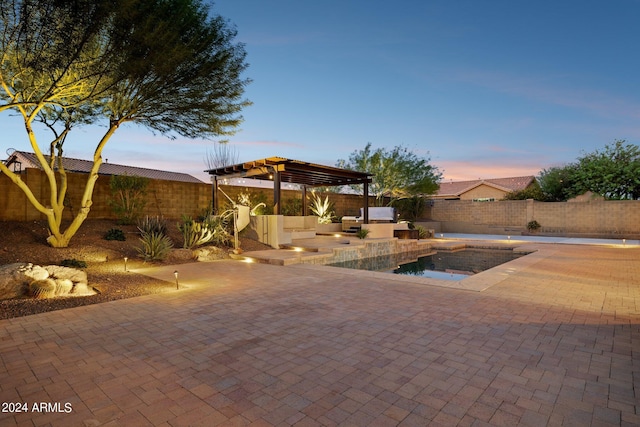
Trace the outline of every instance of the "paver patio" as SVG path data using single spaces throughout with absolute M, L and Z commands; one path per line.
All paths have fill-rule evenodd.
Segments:
M 640 425 L 640 248 L 532 244 L 540 250 L 535 260 L 493 275 L 491 286 L 481 292 L 399 281 L 377 274 L 348 274 L 336 269 L 295 265 L 286 267 L 230 261 L 178 265 L 181 285 L 189 289 L 0 321 L 0 401 L 28 404 L 28 413 L 0 413 L 1 426 L 139 426 L 286 425 L 417 426 L 548 425 L 595 426 Z M 146 270 L 146 274 L 172 281 L 174 266 Z M 51 403 L 46 412 L 32 412 L 33 403 Z

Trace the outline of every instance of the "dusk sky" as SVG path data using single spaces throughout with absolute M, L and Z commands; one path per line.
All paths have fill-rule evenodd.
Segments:
M 544 168 L 563 164 L 621 138 L 636 145 L 640 144 L 640 56 L 636 50 L 640 37 L 640 0 L 591 1 L 421 0 L 376 1 L 372 0 L 216 0 L 213 10 L 237 26 L 238 41 L 246 44 L 248 68 L 244 76 L 252 79 L 245 96 L 255 104 L 245 109 L 242 129 L 228 139 L 243 161 L 277 156 L 333 166 L 370 142 L 375 148 L 402 145 L 431 160 L 447 180 L 537 175 Z M 103 152 L 109 162 L 189 173 L 208 182 L 204 159 L 209 141 L 170 139 L 130 125 L 119 130 Z M 21 123 L 0 114 L 3 129 L 1 148 L 31 151 Z M 69 157 L 90 159 L 97 140 L 93 130 L 76 131 L 65 145 Z

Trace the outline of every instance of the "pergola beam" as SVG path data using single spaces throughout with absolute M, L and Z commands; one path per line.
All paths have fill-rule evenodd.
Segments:
M 279 214 L 281 205 L 281 182 L 301 184 L 306 191 L 306 187 L 353 185 L 364 184 L 365 223 L 368 223 L 368 185 L 371 181 L 371 175 L 366 173 L 277 157 L 272 157 L 205 171 L 213 177 L 214 187 L 213 191 L 217 193 L 219 178 L 249 178 L 274 182 L 274 213 Z M 213 196 L 214 212 L 218 209 L 217 198 Z

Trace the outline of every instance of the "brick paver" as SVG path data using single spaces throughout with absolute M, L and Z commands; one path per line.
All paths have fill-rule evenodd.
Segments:
M 286 425 L 309 426 L 344 425 L 366 426 L 483 425 L 640 425 L 640 289 L 640 249 L 568 245 L 532 245 L 540 249 L 534 261 L 474 279 L 490 286 L 481 292 L 392 280 L 378 274 L 343 274 L 339 270 L 220 261 L 177 266 L 183 290 L 0 321 L 0 400 L 5 403 L 0 420 L 2 426 L 137 426 Z M 146 271 L 172 282 L 175 266 Z M 8 413 L 10 403 L 28 404 L 26 413 Z

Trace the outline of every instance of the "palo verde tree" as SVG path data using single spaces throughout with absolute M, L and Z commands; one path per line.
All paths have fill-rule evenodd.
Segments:
M 378 206 L 382 205 L 385 196 L 390 197 L 392 202 L 397 199 L 415 196 L 432 194 L 437 191 L 441 174 L 435 166 L 429 164 L 429 158 L 422 158 L 406 148 L 401 146 L 397 146 L 390 150 L 383 148 L 373 149 L 369 142 L 364 149 L 354 151 L 350 156 L 348 161 L 340 159 L 337 163 L 338 167 L 372 174 L 372 182 L 369 187 L 372 194 L 376 195 L 376 202 Z
M 0 170 L 19 186 L 36 209 L 46 216 L 50 233 L 48 243 L 55 247 L 65 247 L 88 215 L 105 145 L 120 126 L 126 123 L 135 123 L 169 137 L 208 138 L 231 134 L 242 118 L 238 113 L 250 103 L 242 98 L 248 81 L 240 76 L 246 68 L 244 45 L 233 42 L 237 32 L 221 17 L 213 14 L 198 0 L 0 0 L 0 113 L 15 113 L 24 123 L 27 138 L 48 180 L 49 200 L 39 200 L 23 180 L 0 162 Z M 64 231 L 61 226 L 68 179 L 62 160 L 64 141 L 72 130 L 91 124 L 101 124 L 105 130 L 94 146 L 93 167 L 88 175 L 79 211 Z

